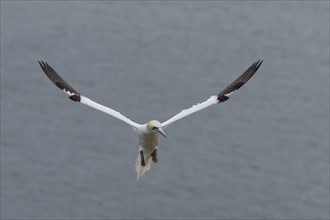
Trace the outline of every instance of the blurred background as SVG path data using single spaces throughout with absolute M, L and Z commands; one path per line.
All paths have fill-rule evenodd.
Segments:
M 329 1 L 323 1 L 181 1 L 96 1 L 1 1 L 1 218 L 42 218 L 91 219 L 104 218 L 200 218 L 325 219 L 329 219 Z M 96 101 L 113 108 L 139 123 L 144 123 L 151 119 L 166 120 L 180 111 L 217 93 L 237 77 L 256 60 L 263 59 L 264 63 L 254 77 L 227 102 L 202 111 L 174 124 L 166 130 L 168 137 L 162 138 L 159 148 L 159 162 L 137 182 L 134 164 L 138 152 L 136 135 L 129 126 L 107 115 L 71 101 L 47 79 L 36 62 L 40 59 L 46 61 L 82 94 Z

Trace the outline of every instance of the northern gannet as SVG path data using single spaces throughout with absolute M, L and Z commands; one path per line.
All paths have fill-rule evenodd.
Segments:
M 59 88 L 67 94 L 72 101 L 78 102 L 108 114 L 130 125 L 139 135 L 139 145 L 138 143 L 139 151 L 135 164 L 137 175 L 137 181 L 146 171 L 150 170 L 152 161 L 157 164 L 158 158 L 157 154 L 159 135 L 166 136 L 164 129 L 174 122 L 196 112 L 208 107 L 225 101 L 229 99 L 230 95 L 246 83 L 255 73 L 263 62 L 262 60 L 259 60 L 254 63 L 247 69 L 234 81 L 228 86 L 216 95 L 210 96 L 206 101 L 197 104 L 187 109 L 183 110 L 179 113 L 171 118 L 161 123 L 156 120 L 152 120 L 144 124 L 139 124 L 129 119 L 120 113 L 108 107 L 102 105 L 82 95 L 78 92 L 69 84 L 46 62 L 42 61 L 38 61 L 43 71 L 52 82 Z

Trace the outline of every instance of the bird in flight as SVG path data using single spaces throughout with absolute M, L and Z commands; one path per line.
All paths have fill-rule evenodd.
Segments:
M 150 170 L 151 164 L 159 162 L 157 154 L 159 137 L 160 135 L 166 137 L 164 130 L 166 128 L 172 123 L 198 111 L 216 104 L 224 102 L 229 99 L 230 95 L 246 83 L 255 73 L 259 68 L 263 61 L 259 60 L 254 63 L 248 68 L 235 80 L 219 93 L 216 95 L 211 96 L 205 101 L 182 111 L 171 118 L 163 122 L 162 123 L 156 120 L 152 120 L 144 124 L 139 124 L 127 118 L 119 112 L 98 103 L 82 95 L 68 83 L 46 62 L 42 61 L 38 61 L 43 71 L 46 75 L 56 86 L 67 94 L 72 101 L 81 103 L 110 115 L 124 122 L 129 125 L 138 133 L 139 137 L 138 145 L 139 151 L 135 164 L 137 175 L 137 181 L 146 171 Z

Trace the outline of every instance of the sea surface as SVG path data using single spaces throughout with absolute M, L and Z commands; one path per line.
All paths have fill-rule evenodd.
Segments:
M 111 219 L 115 218 L 132 219 L 186 218 L 205 219 L 211 218 L 234 219 L 329 219 L 329 1 L 1 1 L 1 219 Z M 36 60 L 46 60 L 67 81 L 82 94 L 102 104 L 112 107 L 138 123 L 144 123 L 151 119 L 166 120 L 182 110 L 204 100 L 220 91 L 259 58 L 265 61 L 253 78 L 226 102 L 202 111 L 175 123 L 166 129 L 167 137 L 161 139 L 159 150 L 159 162 L 137 182 L 134 164 L 138 153 L 137 136 L 131 128 L 117 119 L 69 100 L 42 72 Z

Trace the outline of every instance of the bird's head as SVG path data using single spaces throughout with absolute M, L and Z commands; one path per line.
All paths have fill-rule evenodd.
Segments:
M 152 120 L 148 122 L 147 125 L 147 130 L 150 132 L 156 132 L 162 135 L 162 136 L 166 137 L 166 134 L 164 132 L 161 127 L 161 123 L 158 121 L 156 120 Z

